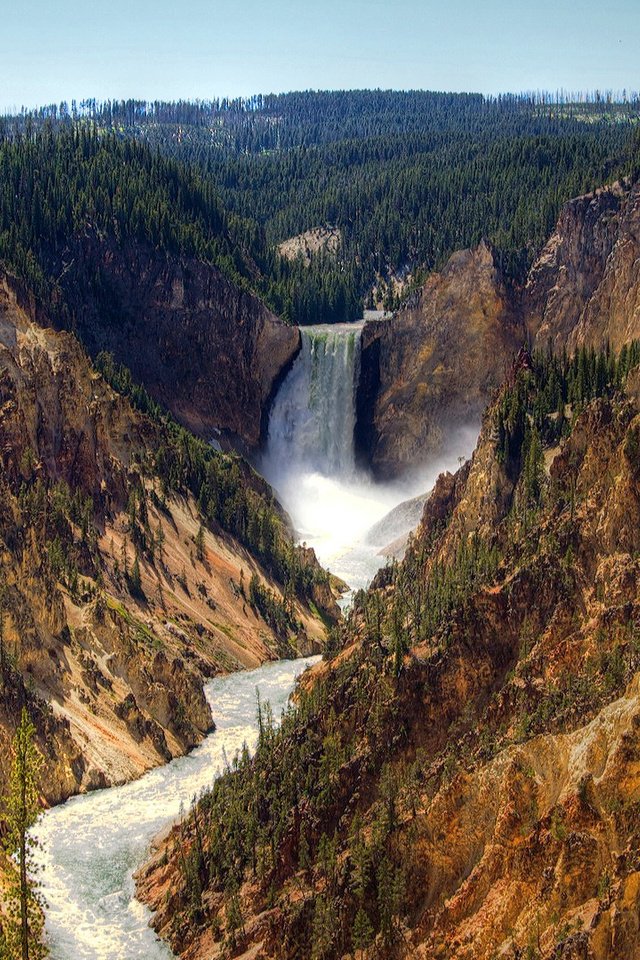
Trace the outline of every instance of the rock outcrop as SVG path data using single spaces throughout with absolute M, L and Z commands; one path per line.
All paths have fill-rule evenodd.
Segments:
M 640 333 L 640 185 L 633 188 L 617 184 L 571 201 L 564 206 L 555 230 L 532 268 L 523 293 L 523 314 L 529 335 L 535 345 L 544 348 L 549 342 L 555 351 L 572 351 L 582 345 L 600 347 L 607 343 L 616 351 Z
M 386 479 L 414 468 L 455 444 L 456 432 L 467 427 L 477 428 L 491 392 L 501 383 L 523 338 L 515 306 L 496 266 L 491 249 L 484 242 L 474 250 L 455 253 L 440 274 L 433 274 L 417 294 L 390 319 L 366 323 L 362 336 L 362 370 L 358 392 L 357 442 L 361 459 L 369 462 L 376 476 Z
M 75 327 L 92 356 L 107 350 L 130 369 L 135 380 L 140 383 L 185 426 L 208 441 L 221 433 L 251 449 L 258 447 L 271 398 L 300 348 L 299 330 L 280 321 L 255 295 L 234 285 L 218 269 L 193 258 L 179 257 L 150 248 L 141 242 L 120 245 L 89 230 L 69 252 L 59 283 L 73 314 Z

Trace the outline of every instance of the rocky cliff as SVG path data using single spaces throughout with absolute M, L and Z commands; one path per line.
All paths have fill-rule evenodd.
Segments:
M 173 834 L 140 878 L 141 895 L 156 911 L 155 925 L 180 957 L 196 960 L 225 955 L 268 958 L 417 957 L 462 960 L 587 958 L 597 960 L 640 957 L 640 876 L 638 814 L 640 799 L 640 538 L 640 374 L 623 364 L 611 371 L 593 400 L 575 387 L 579 365 L 524 355 L 487 415 L 474 456 L 456 475 L 442 477 L 425 507 L 424 518 L 403 562 L 384 571 L 367 594 L 361 594 L 329 658 L 303 683 L 297 714 L 279 732 L 262 734 L 255 760 L 224 779 Z M 548 390 L 553 381 L 576 397 L 573 424 L 559 420 Z
M 617 184 L 568 202 L 563 209 L 555 230 L 532 269 L 523 294 L 523 312 L 530 337 L 537 346 L 545 346 L 549 341 L 555 350 L 572 350 L 581 345 L 600 347 L 607 342 L 617 351 L 637 334 L 640 323 L 640 188 Z
M 398 476 L 455 442 L 457 428 L 479 424 L 481 412 L 510 365 L 519 346 L 528 341 L 536 347 L 572 353 L 580 346 L 600 348 L 607 343 L 616 351 L 636 337 L 640 328 L 640 186 L 619 183 L 568 202 L 562 209 L 556 228 L 532 267 L 524 287 L 506 290 L 487 245 L 455 254 L 440 274 L 433 274 L 407 304 L 390 319 L 366 324 L 362 340 L 362 369 L 358 395 L 357 440 L 360 458 L 380 477 Z
M 331 614 L 332 597 L 312 555 L 293 552 L 287 528 L 266 485 L 239 458 L 215 453 L 174 424 L 140 414 L 94 370 L 76 338 L 33 321 L 33 304 L 6 275 L 0 285 L 0 584 L 0 791 L 10 758 L 9 740 L 24 702 L 37 722 L 39 742 L 48 762 L 43 788 L 47 802 L 56 802 L 76 791 L 123 781 L 194 746 L 212 726 L 211 713 L 203 692 L 203 679 L 221 671 L 253 666 L 289 651 L 309 652 L 323 642 L 324 626 L 310 610 L 307 595 Z M 282 563 L 293 561 L 299 598 L 284 599 Z M 260 545 L 261 529 L 270 546 Z
M 453 445 L 456 432 L 469 427 L 477 428 L 489 396 L 503 379 L 522 338 L 517 311 L 487 245 L 482 244 L 474 250 L 455 253 L 440 274 L 433 274 L 417 294 L 390 319 L 366 323 L 362 337 L 362 369 L 358 393 L 357 441 L 361 459 L 370 463 L 377 477 L 388 478 L 408 471 Z
M 184 425 L 208 441 L 222 432 L 252 449 L 259 444 L 269 402 L 300 347 L 299 330 L 283 323 L 253 294 L 234 285 L 218 269 L 203 262 L 153 249 L 141 241 L 119 243 L 88 228 L 84 236 L 73 242 L 61 267 L 60 287 L 71 310 L 75 328 L 93 357 L 101 350 L 112 352 L 118 361 L 126 364 L 139 382 Z

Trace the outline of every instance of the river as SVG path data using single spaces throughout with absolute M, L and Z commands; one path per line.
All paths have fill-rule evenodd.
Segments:
M 178 816 L 224 767 L 225 757 L 231 759 L 245 741 L 252 749 L 256 739 L 256 688 L 263 701 L 269 700 L 277 718 L 286 705 L 297 676 L 318 657 L 264 664 L 257 670 L 215 678 L 205 687 L 217 729 L 192 753 L 154 770 L 135 782 L 78 796 L 44 813 L 34 832 L 42 845 L 39 857 L 43 893 L 47 902 L 47 935 L 53 960 L 165 960 L 174 956 L 148 926 L 150 917 L 148 909 L 134 899 L 133 871 L 146 860 L 152 839 Z
M 194 752 L 152 772 L 133 783 L 76 797 L 46 813 L 37 826 L 43 891 L 47 901 L 47 927 L 52 960 L 165 960 L 173 955 L 148 926 L 150 912 L 134 899 L 133 871 L 145 860 L 151 842 L 223 768 L 225 753 L 230 759 L 246 740 L 251 748 L 256 739 L 256 686 L 278 716 L 286 703 L 297 676 L 312 659 L 270 663 L 255 671 L 238 673 L 213 680 L 205 686 L 217 728 Z M 451 443 L 447 458 L 427 466 L 409 484 L 378 485 L 357 467 L 354 450 L 355 396 L 359 375 L 360 337 L 363 323 L 303 328 L 301 352 L 281 386 L 271 412 L 267 447 L 258 467 L 275 488 L 293 520 L 298 536 L 314 547 L 320 561 L 356 589 L 365 586 L 384 561 L 385 545 L 417 524 L 422 506 L 418 503 L 391 512 L 399 503 L 430 488 L 441 469 L 456 469 L 458 452 L 467 453 L 474 443 L 468 434 Z

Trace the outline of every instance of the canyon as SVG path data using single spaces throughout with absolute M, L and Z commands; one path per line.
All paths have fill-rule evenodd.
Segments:
M 449 256 L 393 315 L 349 324 L 291 326 L 266 307 L 249 280 L 261 272 L 245 249 L 235 251 L 239 274 L 189 253 L 86 221 L 52 259 L 56 293 L 49 305 L 7 270 L 0 279 L 0 454 L 3 466 L 0 523 L 0 745 L 5 758 L 23 706 L 27 705 L 45 763 L 42 800 L 52 806 L 78 793 L 127 784 L 160 765 L 152 805 L 189 767 L 169 764 L 195 748 L 215 751 L 216 694 L 223 699 L 227 675 L 271 661 L 322 654 L 324 660 L 304 675 L 282 723 L 243 704 L 242 722 L 255 749 L 218 763 L 216 784 L 163 836 L 137 878 L 139 898 L 154 912 L 153 925 L 175 956 L 195 960 L 225 955 L 290 958 L 347 956 L 604 960 L 638 956 L 638 576 L 640 388 L 635 341 L 640 335 L 640 187 L 629 179 L 569 201 L 522 283 L 508 276 L 499 251 L 487 240 Z M 301 232 L 285 250 L 311 274 L 316 253 L 341 270 L 339 233 Z M 147 850 L 148 836 L 117 882 L 130 905 L 130 872 Z M 90 818 L 103 801 L 97 794 L 73 802 Z M 7 788 L 8 763 L 0 762 L 0 793 Z
M 321 664 L 304 677 L 297 695 L 298 708 L 279 732 L 263 734 L 253 760 L 246 758 L 163 841 L 138 878 L 138 895 L 154 910 L 154 927 L 184 960 L 220 956 L 303 958 L 311 942 L 316 956 L 448 957 L 469 960 L 577 957 L 604 960 L 640 956 L 638 864 L 638 577 L 640 384 L 634 306 L 637 302 L 637 189 L 616 188 L 570 202 L 522 291 L 505 311 L 501 297 L 478 304 L 477 315 L 526 332 L 540 349 L 511 356 L 501 386 L 478 385 L 491 396 L 472 458 L 437 481 L 403 559 L 380 571 L 368 591 L 359 594 Z M 460 256 L 431 285 L 448 284 L 457 266 L 483 272 L 494 289 L 496 270 L 489 248 Z M 420 296 L 394 319 L 377 323 L 381 370 L 385 338 L 393 324 L 419 327 Z M 591 263 L 588 284 L 574 268 L 580 242 Z M 552 393 L 561 382 L 568 389 L 571 423 Z M 412 367 L 396 357 L 394 369 L 422 376 L 423 357 Z M 399 408 L 414 396 L 406 386 L 388 401 Z M 621 371 L 607 360 L 608 343 L 615 343 Z M 416 359 L 417 332 L 403 355 Z M 392 445 L 384 470 L 403 455 Z M 363 372 L 370 343 L 362 332 Z M 429 414 L 416 402 L 407 415 Z M 243 805 L 255 796 L 255 815 Z M 609 363 L 598 388 L 596 373 Z
M 0 429 L 3 469 L 2 516 L 2 696 L 0 735 L 5 757 L 22 703 L 28 703 L 36 720 L 39 744 L 46 758 L 45 799 L 53 804 L 78 791 L 125 781 L 194 747 L 212 727 L 211 713 L 203 693 L 203 680 L 222 672 L 250 667 L 296 649 L 300 654 L 320 649 L 326 630 L 315 605 L 312 613 L 309 599 L 293 600 L 290 618 L 297 632 L 290 637 L 267 622 L 247 594 L 253 576 L 278 598 L 284 589 L 239 539 L 218 523 L 205 525 L 194 493 L 161 480 L 153 463 L 159 448 L 167 441 L 167 429 L 136 410 L 95 371 L 75 337 L 35 321 L 30 300 L 10 277 L 4 275 L 0 289 Z M 229 458 L 227 467 L 248 502 L 273 515 L 273 536 L 290 536 L 264 482 L 245 465 Z M 316 588 L 313 599 L 329 618 L 337 614 L 329 589 Z M 312 572 L 318 565 L 309 551 L 301 560 Z M 3 763 L 0 778 L 4 784 L 8 767 Z

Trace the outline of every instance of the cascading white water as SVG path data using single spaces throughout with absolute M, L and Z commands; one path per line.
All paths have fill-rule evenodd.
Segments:
M 301 350 L 275 399 L 270 415 L 267 447 L 259 468 L 276 489 L 292 518 L 301 539 L 314 547 L 320 560 L 353 587 L 363 586 L 383 561 L 377 555 L 377 548 L 362 545 L 367 530 L 403 497 L 398 491 L 374 484 L 369 477 L 355 468 L 354 433 L 356 417 L 356 393 L 360 369 L 360 340 L 364 321 L 355 323 L 301 327 Z
M 468 452 L 475 439 L 461 434 L 451 436 L 451 448 L 441 460 L 425 466 L 403 484 L 379 485 L 356 467 L 354 452 L 355 402 L 360 368 L 360 340 L 364 321 L 348 324 L 324 325 L 301 328 L 302 348 L 276 396 L 271 412 L 266 450 L 258 467 L 278 492 L 281 501 L 289 512 L 301 540 L 314 547 L 319 560 L 353 588 L 364 587 L 385 560 L 379 550 L 396 537 L 406 533 L 411 522 L 404 515 L 394 514 L 384 528 L 389 539 L 383 544 L 367 534 L 384 516 L 401 502 L 429 489 L 442 469 L 456 469 L 458 454 Z
M 268 448 L 264 464 L 265 471 L 276 478 L 279 473 L 307 469 L 332 477 L 350 477 L 355 473 L 354 447 L 355 399 L 360 359 L 360 339 L 363 323 L 351 323 L 301 328 L 302 349 L 276 397 L 270 416 Z

